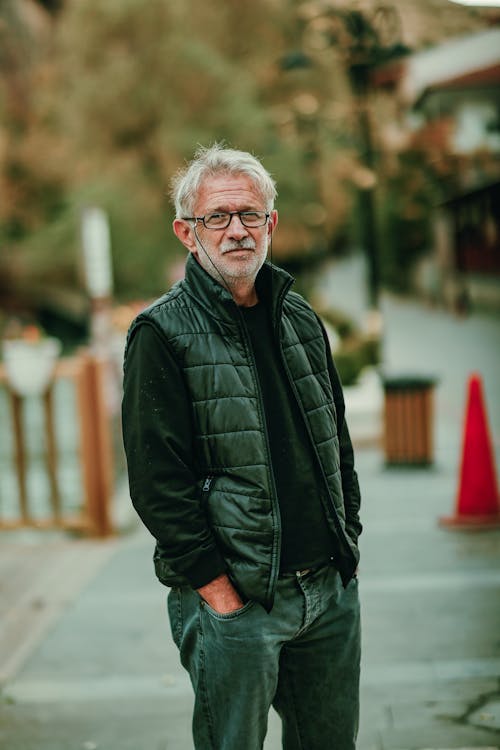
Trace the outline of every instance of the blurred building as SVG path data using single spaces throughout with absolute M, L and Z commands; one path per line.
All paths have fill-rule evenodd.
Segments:
M 418 147 L 424 153 L 440 192 L 433 218 L 434 245 L 431 255 L 424 260 L 416 279 L 417 287 L 437 302 L 444 302 L 464 312 L 470 304 L 500 309 L 500 28 L 496 27 L 452 40 L 409 56 L 375 72 L 375 84 L 395 92 L 399 110 L 399 132 L 405 134 L 398 143 L 399 148 Z

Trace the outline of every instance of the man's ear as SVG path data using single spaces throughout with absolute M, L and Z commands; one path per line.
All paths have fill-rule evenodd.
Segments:
M 270 239 L 278 223 L 278 214 L 277 210 L 273 209 L 270 214 L 270 216 L 267 227 L 268 234 L 268 238 Z
M 185 220 L 176 218 L 173 222 L 173 231 L 177 237 L 190 252 L 196 252 L 197 248 L 191 225 Z

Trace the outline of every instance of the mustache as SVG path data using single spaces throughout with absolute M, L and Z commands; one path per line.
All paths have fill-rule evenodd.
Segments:
M 235 250 L 242 249 L 256 249 L 256 241 L 251 237 L 245 237 L 238 241 L 228 241 L 221 243 L 220 250 L 222 254 Z

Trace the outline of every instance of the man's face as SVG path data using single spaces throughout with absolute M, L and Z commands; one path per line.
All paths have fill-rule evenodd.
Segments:
M 202 267 L 221 284 L 223 278 L 229 285 L 239 282 L 247 281 L 253 283 L 266 257 L 268 242 L 277 221 L 277 213 L 273 211 L 268 222 L 263 226 L 252 228 L 245 227 L 237 215 L 233 216 L 229 225 L 224 229 L 207 229 L 201 221 L 196 224 L 196 235 L 191 225 L 187 229 L 181 227 L 178 220 L 173 224 L 177 235 L 194 255 Z M 245 175 L 227 175 L 221 174 L 205 179 L 199 190 L 193 214 L 198 217 L 220 212 L 247 211 L 267 211 L 263 200 L 251 179 Z

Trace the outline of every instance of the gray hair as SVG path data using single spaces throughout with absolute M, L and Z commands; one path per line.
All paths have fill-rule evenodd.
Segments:
M 249 153 L 225 147 L 221 144 L 216 143 L 209 147 L 198 147 L 191 162 L 183 169 L 179 170 L 171 180 L 171 196 L 176 212 L 176 218 L 182 218 L 186 216 L 192 216 L 198 192 L 205 178 L 221 174 L 240 175 L 245 175 L 249 177 L 262 197 L 267 211 L 272 211 L 277 193 L 276 183 L 258 159 Z

